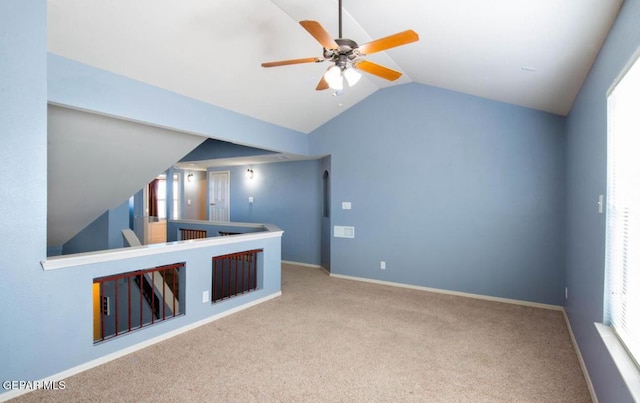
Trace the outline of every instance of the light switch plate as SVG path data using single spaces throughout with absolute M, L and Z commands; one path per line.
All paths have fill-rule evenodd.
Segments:
M 597 205 L 598 203 L 598 211 L 601 215 L 604 211 L 604 195 L 599 195 Z
M 334 226 L 334 237 L 347 238 L 354 238 L 355 236 L 355 228 L 352 226 Z
M 351 202 L 342 202 L 342 209 L 345 210 L 350 210 L 351 208 Z

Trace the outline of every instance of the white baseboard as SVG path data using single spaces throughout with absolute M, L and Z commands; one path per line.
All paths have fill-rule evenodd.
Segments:
M 77 374 L 114 360 L 152 345 L 199 327 L 246 309 L 283 295 L 281 291 L 277 292 L 209 317 L 155 337 L 134 345 L 77 366 L 50 376 L 40 381 L 40 383 L 53 382 L 57 382 L 65 379 Z M 13 390 L 0 395 L 0 402 L 4 402 L 32 391 L 23 389 L 21 390 Z
M 312 268 L 319 268 L 326 272 L 331 277 L 377 284 L 417 290 L 451 295 L 485 300 L 512 304 L 539 308 L 559 311 L 563 311 L 563 307 L 558 305 L 546 304 L 528 301 L 489 296 L 478 294 L 454 291 L 427 287 L 408 284 L 371 279 L 362 277 L 350 276 L 332 273 L 327 270 L 323 267 L 318 265 L 283 260 L 282 263 L 287 264 Z
M 281 263 L 284 264 L 288 264 L 292 265 L 308 267 L 313 268 L 323 268 L 319 265 L 311 264 L 299 262 L 282 260 Z
M 331 276 L 331 272 L 323 267 L 321 266 L 319 266 L 320 269 L 324 271 L 327 275 Z
M 562 311 L 563 315 L 574 349 L 576 353 L 591 396 L 593 402 L 598 403 L 598 401 L 593 384 L 591 380 L 585 363 L 576 339 L 572 330 L 572 328 L 565 309 L 563 307 Z
M 526 301 L 476 294 L 440 289 L 401 283 L 392 282 L 345 275 L 330 273 L 331 277 L 365 282 L 377 284 L 424 291 L 444 294 L 464 297 L 512 304 L 560 311 L 564 310 L 562 306 Z

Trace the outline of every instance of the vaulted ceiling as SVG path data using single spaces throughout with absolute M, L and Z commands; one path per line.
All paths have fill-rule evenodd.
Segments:
M 371 55 L 367 59 L 402 72 L 402 78 L 391 82 L 367 74 L 356 86 L 345 89 L 344 95 L 335 98 L 330 91 L 315 91 L 316 84 L 328 66 L 328 62 L 294 65 L 266 69 L 259 65 L 265 61 L 322 56 L 322 47 L 297 21 L 308 19 L 319 21 L 332 35 L 338 36 L 338 2 L 334 0 L 238 0 L 222 1 L 200 0 L 48 0 L 48 46 L 50 52 L 278 125 L 308 133 L 381 88 L 412 81 L 562 115 L 567 114 L 624 0 L 494 0 L 484 1 L 462 0 L 343 0 L 343 36 L 361 44 L 411 28 L 421 36 L 418 42 Z

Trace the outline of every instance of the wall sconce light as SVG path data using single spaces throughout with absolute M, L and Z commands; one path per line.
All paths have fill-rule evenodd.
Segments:
M 187 181 L 190 182 L 191 182 L 194 175 L 193 173 L 189 173 L 187 176 Z
M 247 169 L 247 176 L 249 179 L 253 179 L 254 175 L 254 173 L 253 169 Z

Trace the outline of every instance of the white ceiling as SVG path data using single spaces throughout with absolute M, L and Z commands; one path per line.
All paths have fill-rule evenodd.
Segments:
M 369 56 L 369 60 L 403 72 L 403 77 L 393 83 L 368 75 L 341 97 L 333 97 L 329 91 L 316 92 L 315 88 L 328 63 L 294 65 L 267 69 L 260 67 L 261 62 L 297 58 L 321 56 L 322 48 L 297 22 L 306 19 L 316 20 L 337 37 L 338 5 L 337 0 L 237 0 L 223 1 L 201 0 L 48 0 L 49 51 L 91 65 L 275 124 L 308 133 L 382 87 L 413 81 L 562 115 L 567 114 L 624 0 L 344 0 L 343 36 L 361 44 L 411 28 L 420 35 L 420 41 Z

